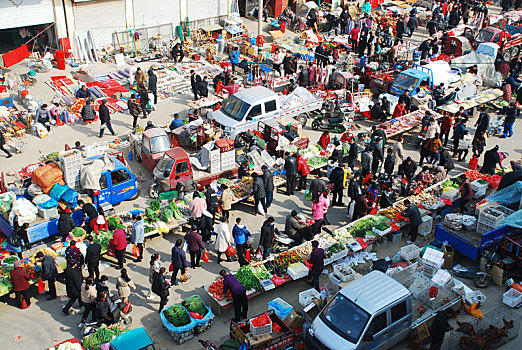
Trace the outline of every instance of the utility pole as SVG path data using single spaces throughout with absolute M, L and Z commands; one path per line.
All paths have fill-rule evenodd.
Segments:
M 263 9 L 263 0 L 259 0 L 258 9 L 258 35 L 262 35 L 262 27 Z

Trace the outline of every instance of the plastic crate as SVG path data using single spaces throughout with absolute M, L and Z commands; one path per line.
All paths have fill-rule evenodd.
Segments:
M 303 308 L 307 306 L 311 303 L 313 302 L 313 298 L 321 299 L 320 298 L 320 293 L 315 290 L 313 288 L 299 293 L 299 302 L 302 306 Z
M 380 236 L 383 236 L 389 233 L 390 231 L 391 233 L 391 226 L 388 227 L 388 228 L 382 231 L 379 230 L 374 227 L 372 228 L 372 232 L 373 232 Z
M 493 227 L 498 227 L 499 223 L 503 221 L 505 219 L 506 215 L 503 211 L 499 210 L 496 208 L 488 208 L 480 212 L 478 223 Z
M 179 333 L 177 333 L 167 329 L 167 330 L 169 333 L 173 338 L 177 344 L 182 344 L 188 341 L 194 337 L 194 329 L 191 329 L 191 330 Z
M 522 303 L 522 292 L 519 291 L 515 289 L 512 288 L 503 294 L 503 297 L 502 302 L 510 307 L 514 308 L 518 306 Z
M 273 289 L 275 289 L 275 285 L 270 279 L 266 279 L 264 280 L 260 280 L 260 283 L 264 290 L 267 291 Z
M 443 192 L 441 196 L 442 198 L 446 198 L 450 200 L 451 202 L 455 202 L 456 200 L 460 198 L 460 191 L 457 189 L 453 189 L 455 188 L 447 190 L 445 191 L 447 192 Z
M 412 260 L 419 257 L 419 256 L 421 249 L 414 244 L 409 245 L 401 248 L 400 251 L 400 255 L 402 259 L 407 260 Z
M 196 325 L 193 330 L 194 331 L 194 335 L 198 335 L 205 332 L 211 328 L 213 324 L 213 322 L 214 316 L 213 315 L 205 324 L 201 325 Z
M 476 290 L 469 293 L 465 294 L 464 298 L 469 304 L 470 305 L 474 303 L 484 303 L 486 299 L 486 297 L 481 291 L 477 290 Z
M 391 242 L 398 242 L 402 240 L 402 232 L 400 231 L 394 231 L 396 232 L 391 232 L 393 233 L 389 235 L 389 238 Z
M 474 197 L 475 199 L 479 199 L 485 196 L 486 195 L 487 187 L 486 189 L 479 191 L 475 191 L 474 193 Z
M 481 235 L 492 231 L 496 229 L 501 226 L 501 222 L 497 225 L 491 226 L 481 223 L 477 223 L 477 225 L 476 232 Z
M 278 297 L 268 303 L 268 310 L 274 310 L 275 314 L 283 321 L 288 317 L 293 310 L 292 306 L 282 299 Z M 278 305 L 273 305 L 276 304 Z
M 38 216 L 44 219 L 49 219 L 54 217 L 58 217 L 58 211 L 56 207 L 55 208 L 43 209 L 39 207 L 38 208 Z
M 72 150 L 68 151 L 60 152 L 59 157 L 60 162 L 63 166 L 79 164 L 81 165 L 82 161 L 81 151 L 77 150 Z
M 472 189 L 474 192 L 478 192 L 485 191 L 489 187 L 489 183 L 486 181 L 478 179 L 472 182 L 471 183 Z M 485 183 L 482 183 L 483 182 Z
M 293 280 L 295 280 L 308 276 L 308 271 L 299 273 L 292 268 L 293 267 L 288 267 L 287 270 L 287 272 Z M 303 267 L 307 268 L 305 267 L 307 266 L 301 263 L 303 266 Z
M 332 263 L 333 261 L 333 255 L 329 258 L 325 258 L 324 261 L 324 265 L 328 265 Z
M 422 222 L 418 227 L 418 234 L 420 234 L 422 236 L 426 236 L 432 232 L 433 222 L 433 217 L 429 216 L 426 216 L 422 217 Z
M 423 271 L 424 275 L 431 279 L 436 273 L 439 269 L 439 268 L 434 267 L 427 265 L 423 265 Z
M 333 254 L 333 261 L 336 261 L 347 256 L 348 252 L 348 249 L 345 249 L 341 251 Z
M 267 334 L 271 334 L 272 332 L 272 321 L 269 317 L 270 320 L 270 323 L 262 326 L 256 327 L 252 324 L 252 323 L 253 318 L 249 320 L 251 334 L 256 337 L 261 336 Z
M 333 269 L 334 274 L 340 278 L 342 282 L 346 282 L 355 279 L 355 271 L 346 263 L 341 263 L 334 266 Z

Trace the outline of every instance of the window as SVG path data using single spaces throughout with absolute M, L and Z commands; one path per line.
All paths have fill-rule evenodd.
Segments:
M 149 158 L 150 156 L 150 150 L 149 141 L 144 135 L 142 138 L 142 150 Z
M 131 177 L 129 173 L 125 170 L 124 169 L 120 169 L 111 173 L 112 183 L 113 185 L 117 185 L 125 182 L 131 179 Z
M 402 90 L 402 91 L 410 89 L 415 86 L 416 86 L 419 80 L 420 79 L 404 74 L 399 74 L 396 79 L 392 86 L 397 89 Z
M 391 315 L 392 321 L 390 322 L 394 323 L 407 315 L 407 309 L 406 300 L 405 300 L 391 308 Z
M 183 174 L 189 171 L 188 162 L 189 161 L 183 161 L 176 164 L 175 175 Z
M 386 316 L 386 312 L 382 312 L 382 313 L 374 317 L 368 329 L 368 332 L 370 332 L 374 335 L 378 333 L 384 329 L 386 327 L 387 323 Z
M 226 100 L 220 110 L 226 115 L 231 118 L 237 121 L 241 121 L 243 118 L 250 105 L 237 98 L 236 96 L 232 96 Z
M 492 41 L 492 42 L 497 43 L 499 43 L 500 39 L 500 35 L 498 32 L 494 37 Z
M 249 113 L 250 118 L 251 117 L 255 117 L 261 115 L 261 105 L 257 105 L 253 107 L 252 108 Z
M 277 107 L 276 105 L 276 101 L 274 100 L 273 100 L 265 103 L 265 113 L 267 113 L 271 112 L 276 111 Z
M 102 174 L 100 177 L 99 183 L 100 185 L 101 190 L 103 190 L 107 188 L 107 176 L 106 174 Z
M 170 143 L 168 137 L 164 135 L 162 136 L 155 137 L 150 139 L 150 145 L 151 145 L 150 149 L 150 153 L 154 154 L 159 153 L 165 152 L 170 149 Z

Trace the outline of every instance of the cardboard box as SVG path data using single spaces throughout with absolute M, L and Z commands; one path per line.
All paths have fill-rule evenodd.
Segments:
M 452 268 L 453 266 L 454 250 L 452 246 L 448 246 L 444 245 L 443 248 L 444 257 L 444 261 L 443 268 L 448 270 Z
M 295 310 L 291 310 L 293 311 L 287 317 L 284 322 L 286 326 L 292 329 L 296 329 L 302 327 L 303 323 L 304 325 L 305 318 L 297 313 Z

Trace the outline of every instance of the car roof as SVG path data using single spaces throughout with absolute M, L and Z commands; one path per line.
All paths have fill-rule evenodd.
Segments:
M 413 68 L 410 68 L 402 72 L 403 74 L 417 78 L 422 80 L 423 79 L 427 77 L 428 75 L 427 73 Z
M 127 168 L 124 164 L 115 157 L 111 155 L 108 156 L 113 160 L 115 165 L 113 170 L 110 171 L 119 170 L 125 168 Z M 104 156 L 104 154 L 100 154 L 102 155 L 99 155 L 87 158 L 87 159 L 91 160 L 95 160 L 100 158 Z
M 243 101 L 251 105 L 265 98 L 270 98 L 270 97 L 274 98 L 278 95 L 271 90 L 265 87 L 261 86 L 254 86 L 254 87 L 242 90 L 234 94 L 234 96 Z
M 143 131 L 143 135 L 149 138 L 151 138 L 159 136 L 167 136 L 165 130 L 161 128 L 153 128 L 145 131 Z
M 185 158 L 189 157 L 188 156 L 188 154 L 183 148 L 179 147 L 176 147 L 174 148 L 169 150 L 165 153 L 170 157 L 174 159 Z
M 349 299 L 354 302 L 368 313 L 373 314 L 399 299 L 409 295 L 410 291 L 396 280 L 380 271 L 373 271 L 368 274 L 356 280 L 347 286 L 341 289 L 340 292 Z
M 120 335 L 110 342 L 111 348 L 114 348 L 116 350 L 139 350 L 144 348 L 154 343 L 153 342 L 143 327 L 140 328 L 132 329 Z

